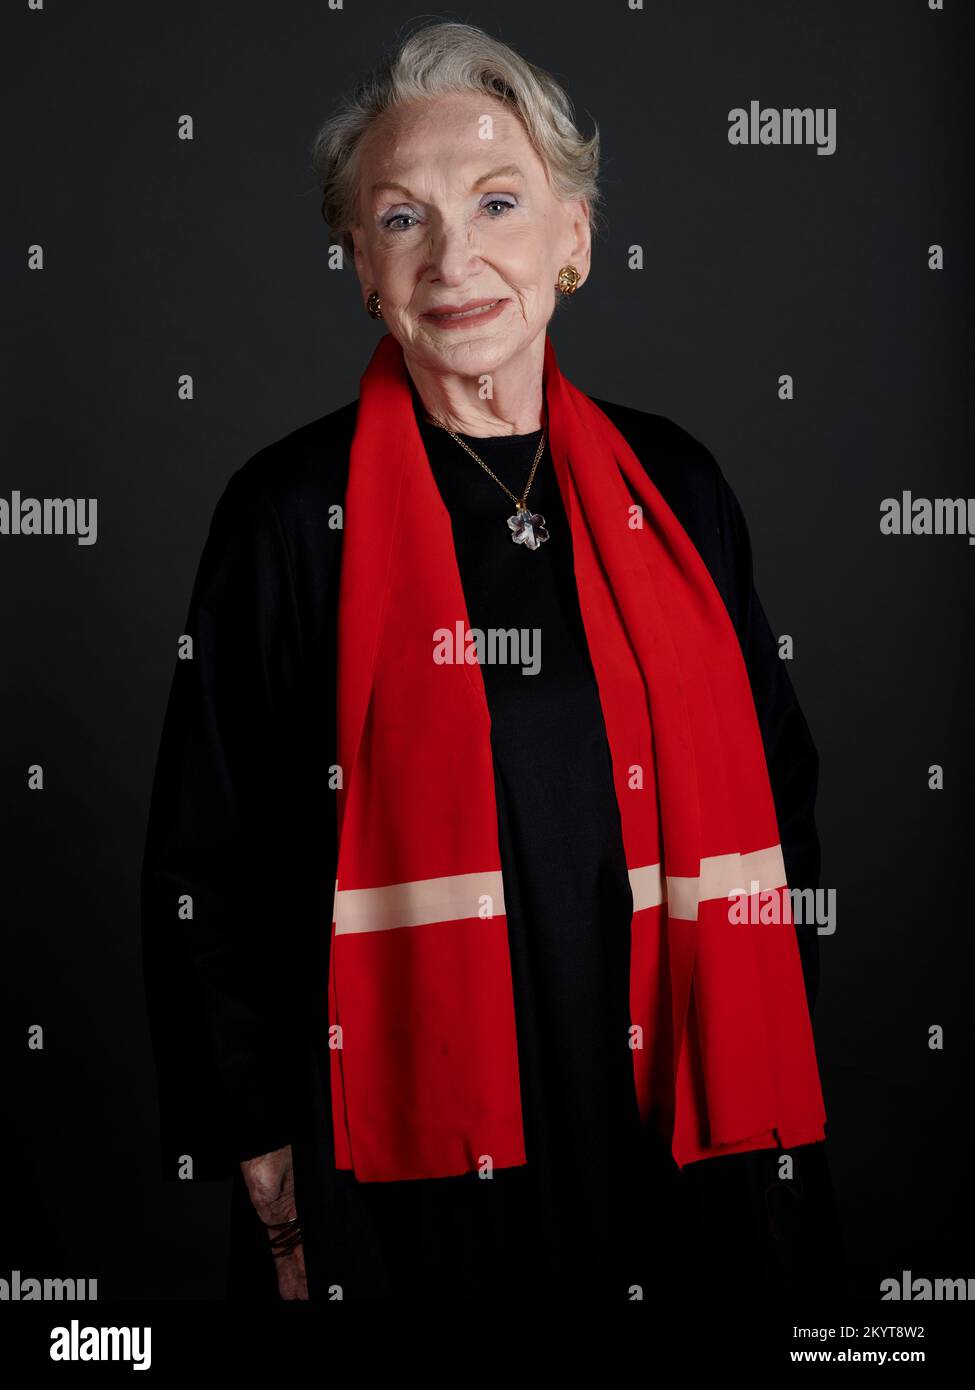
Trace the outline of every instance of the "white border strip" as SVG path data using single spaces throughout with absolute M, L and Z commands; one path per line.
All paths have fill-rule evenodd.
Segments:
M 672 919 L 696 921 L 698 903 L 728 898 L 731 893 L 751 894 L 787 886 L 787 882 L 781 845 L 777 844 L 768 848 L 743 854 L 738 853 L 707 857 L 701 860 L 701 873 L 699 877 L 667 876 L 668 913 Z
M 433 878 L 372 888 L 338 890 L 337 881 L 333 906 L 333 919 L 338 934 L 380 931 L 427 924 L 471 919 L 479 916 L 482 895 L 492 898 L 492 916 L 502 916 L 505 911 L 501 871 L 486 871 Z
M 336 879 L 332 918 L 340 935 L 478 918 L 482 895 L 492 898 L 493 917 L 505 914 L 502 872 L 485 871 L 386 885 L 381 887 L 339 890 Z M 668 903 L 670 918 L 695 921 L 699 902 L 728 898 L 732 892 L 750 894 L 788 886 L 780 843 L 762 850 L 702 858 L 700 876 L 667 876 L 665 893 L 660 863 L 628 869 L 634 912 Z

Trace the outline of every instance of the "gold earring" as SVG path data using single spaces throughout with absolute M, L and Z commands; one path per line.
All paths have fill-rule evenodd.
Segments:
M 366 303 L 367 310 L 374 319 L 382 319 L 382 311 L 381 300 L 378 292 L 372 291 L 368 297 Z
M 562 295 L 568 296 L 574 293 L 580 284 L 581 276 L 578 270 L 573 265 L 566 265 L 559 270 L 557 281 L 557 288 Z

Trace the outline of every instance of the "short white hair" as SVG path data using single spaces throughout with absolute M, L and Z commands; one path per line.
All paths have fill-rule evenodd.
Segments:
M 602 226 L 601 197 L 597 182 L 599 163 L 599 130 L 593 121 L 594 135 L 585 139 L 576 126 L 572 105 L 562 86 L 548 73 L 475 25 L 442 20 L 416 30 L 374 70 L 359 80 L 337 110 L 319 129 L 311 145 L 312 166 L 322 189 L 322 217 L 350 257 L 354 249 L 350 229 L 358 220 L 359 154 L 364 137 L 377 119 L 402 104 L 458 92 L 486 93 L 507 103 L 516 113 L 547 172 L 555 196 L 563 200 L 588 199 L 591 232 L 598 232 Z

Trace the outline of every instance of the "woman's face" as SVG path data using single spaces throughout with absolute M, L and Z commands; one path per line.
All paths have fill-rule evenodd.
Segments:
M 475 375 L 494 372 L 544 331 L 554 309 L 557 273 L 564 264 L 574 264 L 584 281 L 590 264 L 590 234 L 585 199 L 561 203 L 551 191 L 545 170 L 517 117 L 498 99 L 463 92 L 397 109 L 377 124 L 366 137 L 361 156 L 359 224 L 352 229 L 356 265 L 364 298 L 375 289 L 381 295 L 383 320 L 410 360 L 431 371 Z M 496 311 L 446 320 L 434 311 L 499 301 Z

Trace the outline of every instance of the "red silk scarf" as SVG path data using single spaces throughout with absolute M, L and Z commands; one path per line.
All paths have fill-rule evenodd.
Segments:
M 470 628 L 449 520 L 418 431 L 402 349 L 388 333 L 379 343 L 363 376 L 345 501 L 338 632 L 338 849 L 328 987 L 329 1038 L 336 1165 L 365 1182 L 437 1177 L 525 1163 L 515 1021 L 486 695 L 478 661 L 435 662 L 436 635 Z M 644 1123 L 659 1125 L 678 1165 L 735 1151 L 822 1141 L 825 1113 L 771 789 L 749 680 L 735 629 L 703 560 L 618 430 L 600 409 L 560 373 L 551 339 L 546 335 L 543 384 L 551 454 L 570 527 L 579 600 L 609 743 L 633 901 L 630 1001 L 634 1085 Z

